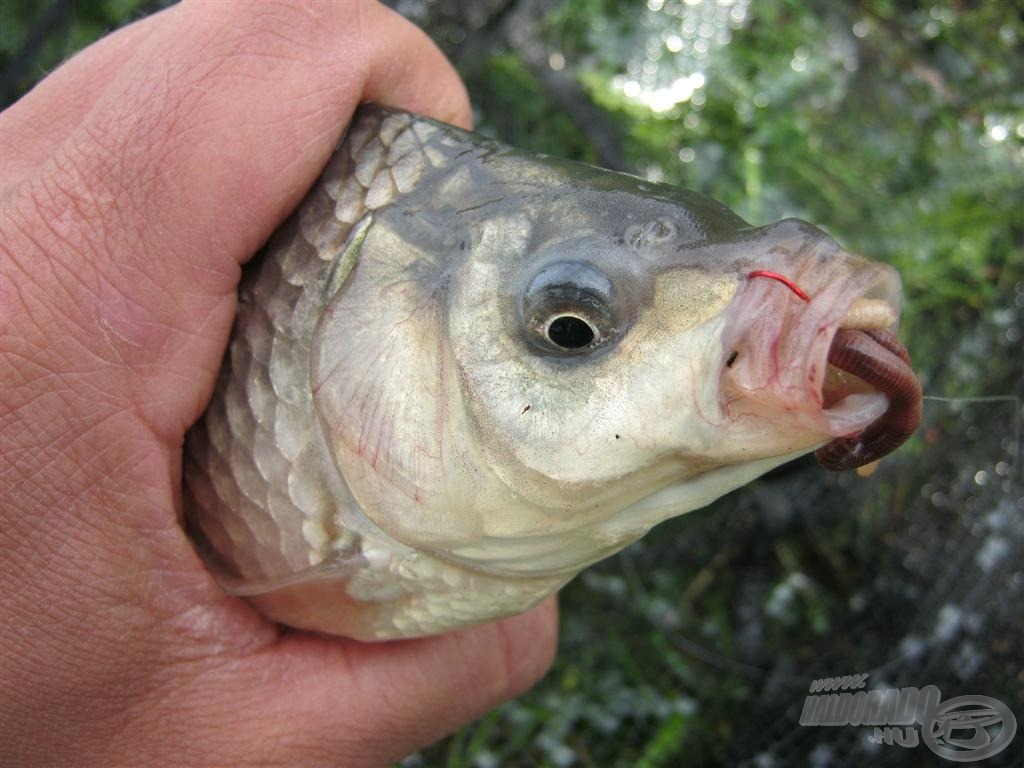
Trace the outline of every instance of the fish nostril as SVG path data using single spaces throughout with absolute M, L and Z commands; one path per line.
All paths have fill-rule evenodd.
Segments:
M 738 357 L 738 351 L 733 350 L 728 357 L 726 363 L 726 368 L 731 368 L 735 363 Z

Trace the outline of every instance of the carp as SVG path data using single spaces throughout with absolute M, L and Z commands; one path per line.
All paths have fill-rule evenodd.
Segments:
M 720 203 L 698 193 L 520 150 L 399 110 L 363 105 L 314 188 L 243 273 L 236 321 L 212 402 L 186 440 L 184 472 L 186 522 L 208 564 L 228 593 L 245 596 L 269 617 L 288 625 L 367 640 L 423 636 L 523 611 L 564 585 L 584 567 L 627 546 L 665 518 L 697 509 L 779 465 L 813 450 L 826 468 L 846 469 L 872 462 L 905 441 L 920 420 L 921 390 L 896 331 L 900 309 L 900 280 L 894 269 L 847 252 L 821 230 L 795 219 L 753 227 Z

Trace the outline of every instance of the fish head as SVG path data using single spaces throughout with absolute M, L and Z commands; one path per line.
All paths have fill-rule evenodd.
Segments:
M 772 468 L 877 421 L 887 408 L 886 396 L 865 386 L 829 380 L 827 356 L 832 339 L 858 300 L 886 308 L 880 325 L 892 326 L 898 317 L 900 281 L 893 269 L 848 253 L 824 232 L 797 220 L 754 228 L 722 204 L 690 191 L 492 145 L 459 147 L 460 132 L 446 129 L 439 140 L 450 160 L 425 173 L 399 204 L 377 209 L 361 243 L 359 262 L 320 323 L 314 353 L 314 395 L 330 448 L 347 485 L 373 523 L 406 545 L 492 574 L 565 573 L 580 569 L 636 539 L 661 520 L 700 507 Z M 799 289 L 760 275 L 766 271 L 783 276 Z

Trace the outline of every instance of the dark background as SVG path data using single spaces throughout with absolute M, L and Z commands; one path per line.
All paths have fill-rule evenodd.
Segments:
M 824 473 L 810 459 L 795 462 L 709 507 L 663 524 L 638 544 L 584 573 L 562 593 L 561 651 L 552 673 L 534 690 L 405 763 L 409 766 L 615 766 L 726 765 L 773 766 L 948 765 L 925 748 L 873 747 L 866 728 L 803 728 L 797 723 L 808 685 L 814 678 L 869 672 L 868 688 L 937 685 L 945 698 L 974 693 L 999 698 L 1015 712 L 1021 731 L 1007 751 L 979 765 L 1020 765 L 1024 749 L 1024 508 L 1019 451 L 1024 386 L 1024 7 L 1018 2 L 682 2 L 678 0 L 393 0 L 389 4 L 426 29 L 454 61 L 469 86 L 480 131 L 521 146 L 687 186 L 723 201 L 755 225 L 795 215 L 824 227 L 849 248 L 897 266 L 905 280 L 904 336 L 928 394 L 954 400 L 926 402 L 924 429 L 870 478 Z M 142 0 L 4 0 L 0 5 L 0 96 L 7 105 L 67 56 L 109 30 L 167 4 Z

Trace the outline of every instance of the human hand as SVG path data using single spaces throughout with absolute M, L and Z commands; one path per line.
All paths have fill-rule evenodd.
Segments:
M 550 664 L 557 630 L 553 601 L 519 617 L 441 637 L 372 645 L 283 630 L 260 617 L 246 602 L 225 596 L 207 574 L 179 525 L 181 449 L 185 433 L 209 399 L 234 315 L 239 268 L 297 203 L 323 166 L 360 100 L 391 104 L 466 126 L 470 117 L 465 91 L 447 61 L 418 29 L 376 3 L 206 3 L 181 5 L 118 31 L 70 60 L 2 115 L 0 339 L 3 498 L 0 534 L 3 622 L 0 662 L 0 762 L 4 765 L 382 765 L 420 748 L 531 685 Z

